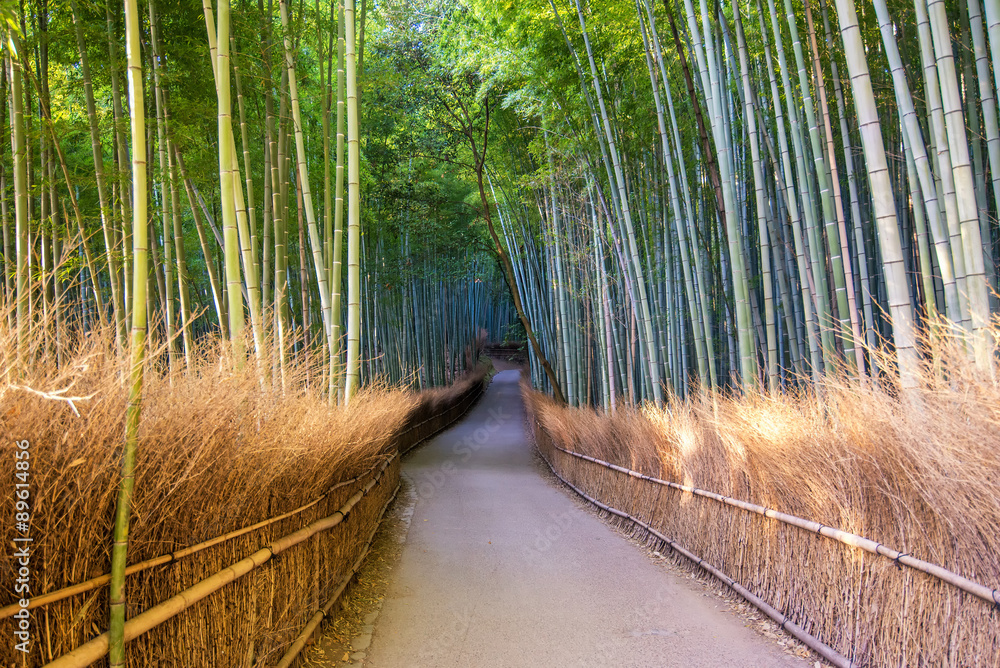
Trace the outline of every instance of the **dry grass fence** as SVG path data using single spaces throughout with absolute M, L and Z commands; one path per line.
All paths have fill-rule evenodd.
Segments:
M 422 393 L 376 388 L 361 392 L 347 409 L 331 409 L 307 389 L 307 377 L 317 377 L 318 363 L 305 361 L 286 370 L 286 392 L 264 391 L 252 368 L 236 373 L 220 361 L 218 342 L 208 343 L 189 372 L 169 374 L 152 368 L 147 375 L 128 563 L 154 562 L 127 577 L 129 620 L 290 534 L 333 517 L 335 526 L 269 557 L 267 561 L 127 644 L 129 666 L 258 666 L 275 665 L 307 624 L 345 586 L 399 481 L 399 454 L 459 418 L 483 392 L 484 371 L 480 369 L 448 388 Z M 101 580 L 109 570 L 111 529 L 117 489 L 126 392 L 122 380 L 122 364 L 101 336 L 65 334 L 60 349 L 63 364 L 55 365 L 56 351 L 17 380 L 0 387 L 0 461 L 14 462 L 15 441 L 29 440 L 31 458 L 31 592 L 33 598 L 97 579 L 79 593 L 32 608 L 30 653 L 15 652 L 11 605 L 18 601 L 11 587 L 4 587 L 0 599 L 0 666 L 41 666 L 99 637 L 106 629 L 108 614 L 107 586 Z M 2 541 L 14 545 L 13 465 L 2 483 Z M 0 564 L 0 582 L 14 583 L 17 566 L 8 548 Z M 91 397 L 71 405 L 59 397 Z M 351 500 L 353 505 L 346 517 L 336 515 Z
M 540 451 L 557 473 L 590 497 L 635 518 L 725 573 L 800 627 L 861 667 L 1000 666 L 1000 618 L 998 606 L 909 566 L 908 556 L 895 560 L 716 500 L 642 479 L 566 453 L 560 447 L 640 473 L 783 512 L 867 538 L 980 583 L 994 600 L 1000 583 L 1000 389 L 991 375 L 976 373 L 954 339 L 939 337 L 929 344 L 933 361 L 916 396 L 898 400 L 895 388 L 829 379 L 818 391 L 779 396 L 751 393 L 738 397 L 708 394 L 687 402 L 674 401 L 664 408 L 621 408 L 610 418 L 586 409 L 563 408 L 525 387 L 525 394 Z

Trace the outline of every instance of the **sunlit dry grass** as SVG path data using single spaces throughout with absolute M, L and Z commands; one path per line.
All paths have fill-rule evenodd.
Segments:
M 989 371 L 977 370 L 966 355 L 962 340 L 941 323 L 924 343 L 930 358 L 919 389 L 907 394 L 890 385 L 830 377 L 818 388 L 777 395 L 752 390 L 739 396 L 706 393 L 687 401 L 673 401 L 662 409 L 624 407 L 608 418 L 586 409 L 560 408 L 539 393 L 525 391 L 539 428 L 539 446 L 567 479 L 611 505 L 644 518 L 754 591 L 844 654 L 872 666 L 927 665 L 994 666 L 1000 664 L 1000 634 L 990 605 L 924 575 L 830 540 L 720 504 L 614 473 L 547 447 L 548 437 L 561 446 L 653 475 L 752 502 L 858 534 L 938 564 L 991 587 L 1000 586 L 1000 388 Z

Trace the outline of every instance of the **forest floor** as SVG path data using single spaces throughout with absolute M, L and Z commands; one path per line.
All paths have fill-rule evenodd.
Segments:
M 404 484 L 353 590 L 307 656 L 305 665 L 428 668 L 666 666 L 709 667 L 815 667 L 815 657 L 759 614 L 721 590 L 717 582 L 698 578 L 624 535 L 594 513 L 587 504 L 557 482 L 535 451 L 526 428 L 517 369 L 499 372 L 483 399 L 462 422 L 420 448 L 404 461 Z

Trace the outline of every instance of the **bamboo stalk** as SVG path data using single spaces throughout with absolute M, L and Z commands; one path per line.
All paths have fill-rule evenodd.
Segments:
M 244 307 L 242 296 L 243 283 L 240 271 L 240 250 L 235 189 L 238 179 L 235 174 L 233 157 L 234 145 L 231 139 L 232 131 L 229 44 L 230 18 L 230 0 L 220 0 L 218 10 L 218 35 L 212 52 L 217 91 L 219 151 L 218 158 L 224 238 L 225 280 L 229 298 L 229 333 L 233 358 L 232 363 L 236 368 L 241 368 L 245 362 L 244 328 L 245 324 Z M 210 22 L 209 15 L 206 9 L 206 23 Z M 211 28 L 209 34 L 212 38 Z
M 10 70 L 11 92 L 10 116 L 12 141 L 11 147 L 14 196 L 15 203 L 16 295 L 17 361 L 19 374 L 25 367 L 30 323 L 30 249 L 29 245 L 28 184 L 22 86 L 22 65 L 17 55 L 18 49 L 14 37 L 10 36 L 8 40 L 9 49 L 7 63 Z
M 147 331 L 146 305 L 147 289 L 147 179 L 145 123 L 137 0 L 126 0 L 126 41 L 128 62 L 127 79 L 129 92 L 132 139 L 133 285 L 132 326 L 130 352 L 130 387 L 126 411 L 124 451 L 122 457 L 121 477 L 116 509 L 109 594 L 110 607 L 109 630 L 101 654 L 108 652 L 109 665 L 116 668 L 125 664 L 124 629 L 126 625 L 125 571 L 127 564 L 128 539 L 141 413 Z
M 983 247 L 973 174 L 956 70 L 946 8 L 942 0 L 927 0 L 926 4 L 937 62 L 941 97 L 944 107 L 945 124 L 951 153 L 951 168 L 954 175 L 962 247 L 964 251 L 967 290 L 975 358 L 978 369 L 986 371 L 990 366 L 992 358 L 989 329 L 990 323 L 988 288 L 985 271 Z
M 361 240 L 360 217 L 360 163 L 359 114 L 356 65 L 355 0 L 345 0 L 344 7 L 345 35 L 345 66 L 347 141 L 348 193 L 347 219 L 348 235 L 348 308 L 346 364 L 344 400 L 347 405 L 360 386 L 360 365 L 359 361 L 361 328 L 360 297 L 360 246 Z
M 337 97 L 336 118 L 334 220 L 332 247 L 330 286 L 331 292 L 331 338 L 334 344 L 331 349 L 330 390 L 332 401 L 335 393 L 338 401 L 342 398 L 343 391 L 344 371 L 341 364 L 342 338 L 342 285 L 344 196 L 346 119 L 345 78 L 346 31 L 343 0 L 337 0 L 337 74 L 336 93 Z
M 872 195 L 875 218 L 878 226 L 883 268 L 886 274 L 886 282 L 900 382 L 905 391 L 916 386 L 919 361 L 910 294 L 887 160 L 866 56 L 853 0 L 837 0 L 837 10 L 849 73 L 851 79 Z

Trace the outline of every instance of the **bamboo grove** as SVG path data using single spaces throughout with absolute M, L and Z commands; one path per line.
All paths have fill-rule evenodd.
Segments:
M 905 389 L 914 385 L 918 366 L 928 361 L 917 343 L 932 323 L 946 321 L 964 334 L 970 358 L 986 373 L 996 344 L 989 328 L 996 307 L 997 205 L 1000 200 L 1000 153 L 996 101 L 1000 61 L 1000 2 L 977 0 L 879 0 L 857 3 L 852 0 L 538 0 L 514 3 L 474 3 L 472 25 L 452 38 L 457 51 L 477 46 L 472 62 L 486 83 L 503 90 L 502 104 L 512 115 L 505 152 L 494 152 L 491 169 L 507 247 L 516 262 L 517 284 L 568 401 L 612 407 L 620 399 L 659 401 L 697 387 L 790 387 L 830 373 L 884 379 Z M 551 387 L 539 364 L 533 355 L 533 379 L 538 386 Z
M 993 355 L 1000 159 L 997 101 L 1000 13 L 996 0 L 746 0 L 621 0 L 440 3 L 241 3 L 238 7 L 147 2 L 136 8 L 137 62 L 128 61 L 124 6 L 76 2 L 57 6 L 40 1 L 5 6 L 1 188 L 4 237 L 4 286 L 20 365 L 47 350 L 39 331 L 59 332 L 65 318 L 87 327 L 110 322 L 121 353 L 136 319 L 155 341 L 156 361 L 173 371 L 188 364 L 196 340 L 215 331 L 230 341 L 235 365 L 252 359 L 264 382 L 279 386 L 288 355 L 322 357 L 329 401 L 346 401 L 361 381 L 383 378 L 429 384 L 453 377 L 464 347 L 486 325 L 490 337 L 524 336 L 531 341 L 533 380 L 576 404 L 652 400 L 702 387 L 790 387 L 832 372 L 911 385 L 926 356 L 917 343 L 930 324 L 945 319 L 966 336 L 970 359 L 986 371 Z M 143 124 L 128 126 L 141 108 Z
M 464 196 L 460 177 L 394 154 L 362 159 L 363 147 L 383 140 L 376 132 L 361 136 L 364 115 L 381 119 L 389 102 L 372 95 L 373 104 L 362 107 L 366 32 L 382 32 L 366 3 L 241 3 L 143 2 L 135 7 L 135 43 L 127 34 L 130 4 L 39 1 L 4 7 L 5 27 L 0 187 L 3 221 L 4 293 L 11 306 L 8 325 L 19 332 L 18 350 L 10 353 L 22 366 L 58 347 L 44 342 L 72 325 L 95 330 L 107 322 L 121 354 L 140 350 L 129 328 L 148 330 L 151 361 L 173 372 L 189 367 L 198 341 L 217 334 L 231 341 L 232 364 L 254 363 L 264 384 L 282 388 L 288 356 L 323 358 L 327 371 L 312 385 L 335 402 L 346 402 L 362 383 L 380 379 L 426 386 L 452 380 L 464 366 L 463 347 L 480 339 L 479 327 L 501 339 L 511 318 L 510 299 L 496 287 L 495 267 L 479 246 L 407 229 L 431 217 L 453 216 L 460 231 L 469 229 L 471 213 L 448 208 L 446 199 Z M 409 178 L 438 184 L 419 206 L 402 207 L 399 183 Z M 386 67 L 377 53 L 369 57 L 372 89 Z M 385 171 L 400 171 L 392 183 Z

